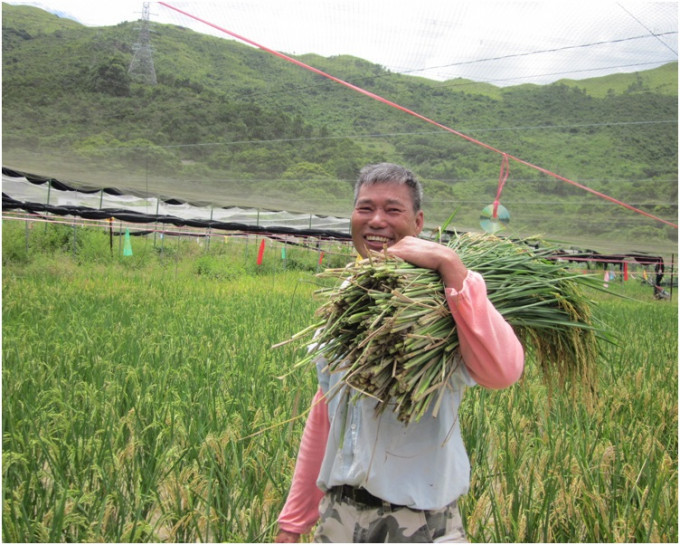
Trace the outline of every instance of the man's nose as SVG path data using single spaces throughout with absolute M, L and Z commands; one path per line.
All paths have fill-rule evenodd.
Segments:
M 380 227 L 384 226 L 385 222 L 385 216 L 381 210 L 374 210 L 368 222 L 370 226 L 375 227 Z

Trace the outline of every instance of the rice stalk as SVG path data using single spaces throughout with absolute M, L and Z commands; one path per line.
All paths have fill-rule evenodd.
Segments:
M 316 311 L 321 320 L 294 338 L 299 339 L 317 331 L 312 349 L 297 365 L 303 365 L 323 356 L 328 362 L 328 372 L 345 372 L 342 381 L 358 393 L 380 400 L 375 410 L 380 414 L 392 401 L 396 406 L 399 419 L 406 423 L 418 420 L 433 404 L 435 416 L 444 390 L 457 363 L 458 339 L 454 320 L 448 308 L 443 286 L 437 272 L 413 266 L 401 260 L 381 254 L 376 254 L 347 268 L 326 270 L 317 276 L 338 279 L 338 285 L 316 292 L 327 301 Z M 549 250 L 535 251 L 525 245 L 488 235 L 465 234 L 448 243 L 459 255 L 467 268 L 479 272 L 485 279 L 489 299 L 514 329 L 527 352 L 531 352 L 547 381 L 557 380 L 561 386 L 567 381 L 593 388 L 599 338 L 608 338 L 603 327 L 595 325 L 591 310 L 591 302 L 583 293 L 583 286 L 596 287 L 593 279 L 569 272 L 566 267 L 546 258 Z

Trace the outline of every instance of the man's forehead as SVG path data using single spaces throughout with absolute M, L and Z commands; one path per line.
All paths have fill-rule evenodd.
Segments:
M 364 196 L 360 196 L 357 200 L 357 204 L 363 204 L 379 202 L 386 204 L 397 204 L 405 206 L 409 204 L 408 199 L 401 199 L 392 195 L 385 197 L 380 196 L 376 195 L 368 195 Z
M 366 184 L 361 187 L 358 194 L 357 202 L 381 200 L 390 203 L 395 203 L 410 204 L 412 200 L 409 188 L 404 184 L 396 182 L 380 182 L 382 183 Z

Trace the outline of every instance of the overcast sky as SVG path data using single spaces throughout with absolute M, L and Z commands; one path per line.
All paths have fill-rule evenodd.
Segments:
M 460 77 L 502 86 L 526 83 L 549 83 L 563 78 L 582 79 L 613 73 L 646 70 L 677 60 L 677 2 L 550 0 L 533 1 L 439 0 L 260 0 L 181 1 L 168 0 L 167 3 L 269 48 L 291 54 L 315 53 L 325 56 L 349 54 L 377 63 L 393 71 L 413 74 L 436 80 L 447 80 Z M 144 2 L 127 0 L 96 2 L 89 0 L 53 0 L 23 1 L 9 0 L 9 4 L 30 4 L 76 20 L 88 26 L 105 26 L 141 19 Z M 157 2 L 149 2 L 150 21 L 177 24 L 202 32 L 228 37 Z

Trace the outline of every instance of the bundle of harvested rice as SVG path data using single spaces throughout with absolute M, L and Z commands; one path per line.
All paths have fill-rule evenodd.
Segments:
M 376 254 L 347 268 L 326 270 L 318 276 L 336 278 L 342 282 L 341 286 L 318 290 L 327 300 L 317 312 L 321 320 L 293 337 L 297 339 L 316 334 L 313 347 L 298 366 L 323 357 L 328 361 L 329 372 L 345 372 L 341 382 L 352 387 L 359 394 L 377 399 L 376 411 L 381 412 L 393 402 L 399 419 L 406 423 L 419 420 L 434 402 L 433 413 L 437 414 L 444 389 L 455 368 L 458 343 L 455 323 L 447 305 L 443 285 L 437 272 L 413 266 L 397 259 Z M 598 352 L 598 338 L 607 334 L 594 325 L 590 309 L 591 302 L 580 289 L 584 285 L 595 287 L 594 279 L 569 272 L 566 266 L 545 258 L 550 250 L 534 251 L 529 246 L 493 236 L 467 234 L 458 237 L 448 245 L 459 254 L 465 266 L 480 273 L 485 279 L 489 299 L 514 329 L 527 352 L 531 352 L 546 378 L 571 379 L 590 386 L 594 377 L 594 366 Z

